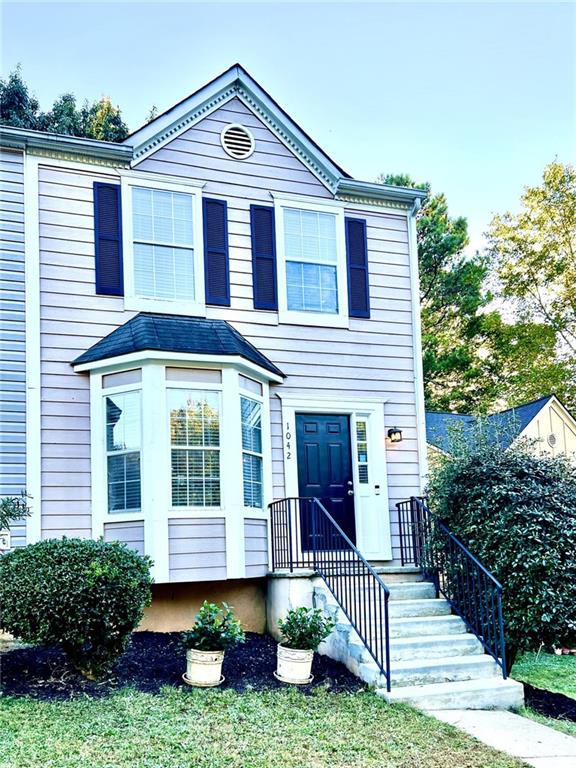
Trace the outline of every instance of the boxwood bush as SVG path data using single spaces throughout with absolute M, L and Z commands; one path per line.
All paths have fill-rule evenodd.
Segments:
M 504 588 L 503 605 L 509 667 L 519 651 L 538 649 L 542 642 L 546 647 L 576 644 L 576 467 L 564 458 L 534 455 L 533 445 L 524 443 L 505 451 L 488 440 L 479 440 L 472 449 L 460 443 L 453 454 L 436 466 L 431 477 L 429 490 L 431 507 L 499 580 Z
M 116 658 L 126 649 L 131 634 L 142 618 L 144 609 L 151 599 L 150 559 L 141 556 L 121 543 L 64 538 L 41 541 L 13 551 L 0 558 L 0 628 L 31 644 L 60 644 L 75 668 L 91 680 L 107 674 Z

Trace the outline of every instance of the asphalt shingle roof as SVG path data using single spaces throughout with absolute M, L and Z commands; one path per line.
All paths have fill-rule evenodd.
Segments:
M 284 377 L 283 372 L 226 321 L 222 320 L 144 312 L 137 315 L 99 341 L 73 361 L 72 365 L 84 364 L 142 351 L 157 351 L 203 355 L 240 356 L 247 360 L 276 375 Z
M 426 424 L 427 442 L 445 452 L 449 452 L 453 435 L 457 434 L 470 441 L 475 440 L 475 428 L 483 419 L 491 439 L 500 445 L 503 450 L 507 449 L 511 444 L 522 432 L 544 406 L 552 399 L 552 394 L 529 403 L 484 417 L 476 417 L 472 415 L 426 411 Z

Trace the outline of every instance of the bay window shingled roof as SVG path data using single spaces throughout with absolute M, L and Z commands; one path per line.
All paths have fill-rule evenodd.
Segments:
M 73 361 L 72 366 L 85 364 L 134 353 L 148 351 L 189 354 L 228 356 L 239 356 L 276 375 L 284 377 L 284 373 L 227 322 L 223 320 L 144 312 L 137 315 L 95 344 Z

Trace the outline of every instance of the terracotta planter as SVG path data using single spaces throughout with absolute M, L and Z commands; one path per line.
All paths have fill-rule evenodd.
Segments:
M 216 686 L 223 682 L 224 678 L 222 674 L 222 666 L 224 655 L 224 651 L 204 651 L 193 649 L 189 649 L 186 654 L 187 664 L 187 670 L 183 677 L 184 681 L 191 685 L 199 687 L 211 687 Z
M 277 669 L 275 673 L 276 678 L 284 682 L 301 685 L 309 684 L 314 677 L 311 673 L 311 669 L 314 651 L 308 650 L 289 649 L 278 643 L 277 652 Z

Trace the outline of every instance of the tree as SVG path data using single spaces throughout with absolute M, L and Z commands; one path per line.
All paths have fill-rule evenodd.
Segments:
M 495 260 L 502 296 L 513 301 L 519 318 L 545 323 L 557 333 L 560 341 L 560 353 L 576 362 L 576 167 L 555 162 L 545 168 L 541 186 L 527 188 L 521 198 L 522 209 L 519 214 L 506 213 L 493 219 L 488 234 L 491 253 Z
M 8 529 L 12 523 L 30 515 L 30 508 L 28 504 L 29 494 L 23 490 L 19 496 L 6 496 L 0 500 L 0 531 Z
M 0 78 L 0 122 L 4 125 L 32 129 L 39 129 L 39 102 L 29 94 L 28 88 L 22 78 L 20 64 L 9 75 L 6 80 Z
M 55 100 L 51 110 L 45 113 L 40 112 L 38 100 L 29 95 L 28 87 L 22 79 L 20 65 L 4 80 L 0 80 L 0 122 L 5 125 L 115 142 L 121 142 L 128 136 L 129 130 L 123 121 L 119 107 L 113 105 L 109 97 L 104 97 L 90 104 L 87 100 L 81 109 L 77 107 L 76 98 L 72 93 L 64 93 Z
M 519 444 L 503 452 L 481 422 L 471 440 L 461 439 L 456 434 L 451 441 L 450 455 L 435 463 L 430 479 L 429 496 L 432 509 L 464 542 L 475 556 L 492 572 L 504 587 L 503 604 L 509 668 L 518 652 L 537 649 L 542 642 L 547 646 L 572 645 L 576 640 L 576 476 L 576 467 L 563 457 L 534 456 L 528 444 Z
M 478 253 L 473 256 L 465 256 L 462 251 L 468 243 L 467 221 L 464 217 L 453 218 L 449 216 L 446 197 L 442 194 L 431 195 L 430 184 L 415 184 L 409 176 L 388 174 L 377 178 L 380 183 L 417 188 L 427 192 L 428 197 L 416 216 L 420 283 L 423 359 L 426 404 L 429 409 L 470 411 L 475 410 L 485 411 L 493 400 L 494 394 L 486 375 L 486 358 L 480 353 L 486 344 L 487 318 L 482 312 L 488 305 L 492 297 L 485 287 L 489 261 Z

